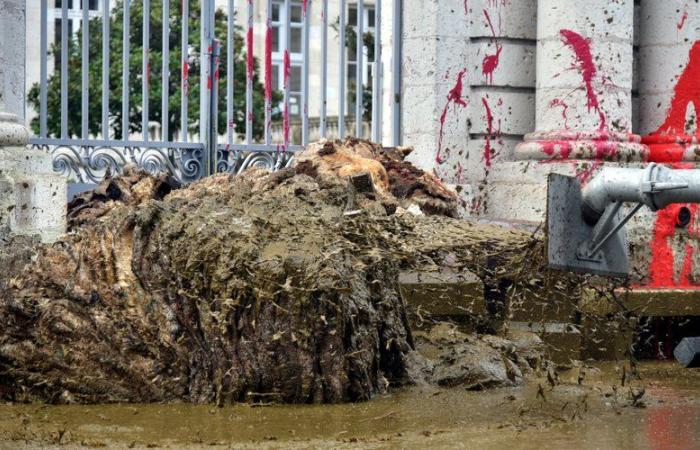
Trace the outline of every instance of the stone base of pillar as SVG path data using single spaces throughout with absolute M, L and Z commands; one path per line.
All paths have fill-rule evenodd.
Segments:
M 526 135 L 524 142 L 515 147 L 515 158 L 521 160 L 583 160 L 625 162 L 647 161 L 649 155 L 648 148 L 642 144 L 640 136 L 629 133 L 602 131 L 583 132 L 563 130 L 550 132 L 536 132 Z
M 649 148 L 649 161 L 663 163 L 678 163 L 683 162 L 700 163 L 700 143 L 697 136 L 686 135 L 656 134 L 644 136 L 642 140 Z
M 0 227 L 8 227 L 12 233 L 20 235 L 38 235 L 42 242 L 54 242 L 66 229 L 66 179 L 54 172 L 50 155 L 40 151 L 27 149 L 27 131 L 25 127 L 17 123 L 12 115 L 0 113 Z

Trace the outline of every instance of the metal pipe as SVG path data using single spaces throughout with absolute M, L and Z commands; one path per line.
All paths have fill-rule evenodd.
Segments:
M 651 163 L 644 169 L 605 167 L 596 175 L 582 191 L 584 217 L 588 223 L 594 223 L 598 221 L 608 206 L 615 202 L 633 202 L 647 205 L 653 212 L 675 203 L 700 203 L 700 170 L 673 170 L 657 164 Z
M 101 113 L 102 125 L 102 131 L 103 139 L 109 139 L 109 70 L 110 66 L 109 43 L 110 26 L 109 19 L 109 0 L 103 0 L 102 11 L 103 28 L 102 45 L 102 109 Z
M 345 138 L 345 98 L 346 92 L 345 85 L 347 73 L 346 62 L 346 47 L 345 38 L 346 40 L 345 30 L 347 25 L 346 20 L 346 0 L 340 0 L 339 25 L 339 42 L 340 46 L 339 51 L 340 55 L 339 64 L 339 68 L 338 115 L 338 134 L 340 139 Z
M 163 0 L 162 13 L 162 81 L 161 88 L 162 92 L 161 105 L 161 141 L 169 141 L 169 77 L 170 79 L 169 64 L 170 57 L 169 48 L 169 39 L 170 35 L 169 20 L 170 13 L 169 10 L 169 0 Z
M 129 114 L 129 83 L 130 73 L 129 74 L 130 65 L 130 0 L 124 0 L 123 25 L 123 43 L 122 66 L 122 140 L 126 140 L 129 139 L 129 125 L 130 121 Z
M 47 137 L 47 60 L 47 28 L 48 24 L 47 13 L 47 0 L 41 0 L 41 19 L 40 64 L 40 112 L 39 116 L 40 124 L 40 137 L 44 138 Z
M 189 4 L 188 0 L 182 0 L 182 25 L 181 48 L 181 126 L 181 138 L 182 142 L 188 142 L 188 101 L 189 81 L 188 82 L 189 71 Z
M 363 90 L 364 86 L 363 77 L 363 53 L 364 45 L 363 41 L 364 27 L 364 0 L 358 0 L 357 4 L 356 51 L 356 99 L 355 97 L 356 107 L 355 114 L 356 126 L 355 137 L 359 138 L 363 138 Z

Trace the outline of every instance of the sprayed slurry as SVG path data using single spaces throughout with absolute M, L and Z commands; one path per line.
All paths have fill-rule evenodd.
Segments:
M 290 118 L 289 112 L 288 101 L 284 108 L 283 117 L 283 123 L 284 145 L 284 151 L 286 151 L 289 144 Z M 291 64 L 289 52 L 288 50 L 285 50 L 284 56 L 283 79 L 284 87 L 285 91 L 288 91 L 290 79 L 291 69 Z
M 606 127 L 606 117 L 600 107 L 597 95 L 593 87 L 593 82 L 598 73 L 593 60 L 590 40 L 571 30 L 561 29 L 560 34 L 563 43 L 571 49 L 575 55 L 576 61 L 572 68 L 579 70 L 583 78 L 587 99 L 587 106 L 589 111 L 592 109 L 598 113 L 600 120 L 599 130 L 604 130 Z
M 440 129 L 438 139 L 438 149 L 435 160 L 438 164 L 442 164 L 443 161 L 442 156 L 442 151 L 444 132 L 444 127 L 449 107 L 453 102 L 455 106 L 467 107 L 468 102 L 462 98 L 463 84 L 463 77 L 466 73 L 466 69 L 462 69 L 458 74 L 455 86 L 448 92 L 446 104 L 440 117 Z
M 497 39 L 495 30 L 488 12 L 484 8 L 483 12 L 489 27 L 492 33 L 492 41 L 495 45 L 496 49 L 496 53 L 492 55 L 486 55 L 482 62 L 482 74 L 486 79 L 487 84 L 493 84 L 493 75 L 500 62 L 500 56 L 503 48 Z

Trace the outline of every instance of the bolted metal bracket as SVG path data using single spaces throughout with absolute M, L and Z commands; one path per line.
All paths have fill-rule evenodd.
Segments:
M 621 203 L 616 203 L 607 208 L 600 220 L 594 225 L 587 224 L 582 213 L 582 199 L 580 182 L 576 178 L 557 174 L 550 174 L 548 178 L 547 219 L 547 242 L 549 266 L 554 269 L 619 277 L 627 276 L 629 271 L 628 250 L 624 225 L 640 207 L 636 207 L 624 217 L 620 217 Z

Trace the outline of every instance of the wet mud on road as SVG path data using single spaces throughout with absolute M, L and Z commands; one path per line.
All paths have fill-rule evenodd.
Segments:
M 334 405 L 254 407 L 240 404 L 221 408 L 181 404 L 88 406 L 0 405 L 0 448 L 86 448 L 107 446 L 111 448 L 356 448 L 525 448 L 697 448 L 700 444 L 700 371 L 680 369 L 675 363 L 645 362 L 638 366 L 639 379 L 631 380 L 629 366 L 613 363 L 579 367 L 558 374 L 555 379 L 545 376 L 530 380 L 525 387 L 478 392 L 430 387 L 415 387 L 398 390 L 364 403 Z

